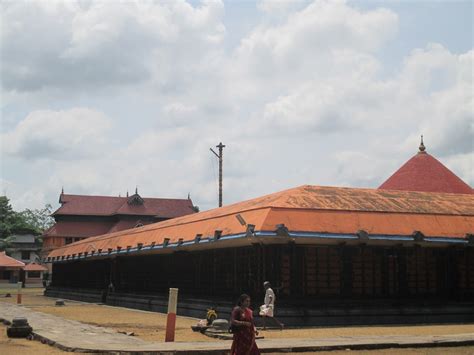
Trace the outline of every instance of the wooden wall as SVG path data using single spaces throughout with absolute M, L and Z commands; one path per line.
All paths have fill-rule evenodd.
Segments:
M 178 287 L 181 293 L 189 295 L 235 299 L 242 293 L 247 293 L 259 303 L 263 297 L 263 282 L 268 280 L 272 283 L 279 299 L 288 302 L 311 302 L 316 299 L 333 300 L 420 299 L 439 299 L 468 300 L 474 298 L 474 248 L 377 247 L 364 245 L 356 246 L 301 246 L 292 244 L 281 246 L 268 246 L 256 245 L 251 247 L 193 252 L 179 252 L 168 255 L 123 256 L 112 259 L 55 264 L 53 270 L 53 286 L 105 289 L 112 279 L 116 291 L 144 293 L 166 293 L 169 287 Z

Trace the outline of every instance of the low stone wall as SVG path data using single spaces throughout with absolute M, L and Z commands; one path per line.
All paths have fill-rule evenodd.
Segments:
M 107 304 L 111 305 L 166 313 L 167 311 L 168 299 L 168 295 L 141 295 L 121 293 L 112 293 L 107 298 Z M 217 311 L 219 318 L 229 319 L 232 308 L 232 303 L 220 300 L 216 301 L 192 298 L 184 296 L 178 295 L 178 303 L 177 314 L 198 318 L 205 318 L 207 309 L 213 307 Z
M 80 301 L 86 302 L 97 303 L 102 303 L 102 294 L 99 290 L 79 289 L 55 288 L 49 287 L 44 291 L 44 295 L 49 297 L 62 298 Z
M 345 303 L 333 301 L 334 302 L 314 302 L 314 304 L 296 305 L 281 305 L 277 308 L 276 317 L 287 326 L 333 326 L 387 324 L 417 324 L 440 323 L 474 323 L 474 302 L 467 303 L 395 304 L 380 301 Z M 167 309 L 168 295 L 160 295 L 121 293 L 116 292 L 107 295 L 105 303 L 109 305 L 166 313 Z M 233 303 L 222 299 L 202 299 L 179 295 L 177 315 L 205 318 L 206 310 L 211 307 L 215 308 L 219 318 L 229 319 Z M 46 296 L 98 303 L 102 302 L 102 292 L 95 290 L 55 288 L 50 286 L 45 292 Z M 255 319 L 258 326 L 262 322 L 255 311 Z M 254 303 L 255 310 L 260 306 Z

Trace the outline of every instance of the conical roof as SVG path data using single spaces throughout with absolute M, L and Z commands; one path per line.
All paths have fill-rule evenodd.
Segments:
M 422 140 L 419 148 L 419 152 L 409 160 L 383 183 L 379 187 L 379 189 L 390 190 L 418 191 L 427 192 L 456 193 L 461 194 L 474 194 L 473 189 L 439 161 L 435 158 L 426 152 L 425 147 Z

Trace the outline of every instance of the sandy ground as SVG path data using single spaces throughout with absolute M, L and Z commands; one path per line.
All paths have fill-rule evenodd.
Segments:
M 42 296 L 42 289 L 25 289 L 23 296 L 23 305 L 35 310 L 90 324 L 112 328 L 118 331 L 131 332 L 140 338 L 150 341 L 163 341 L 165 334 L 166 314 L 150 312 L 66 300 L 66 306 L 62 307 L 54 306 L 55 299 Z M 260 331 L 266 339 L 277 338 L 321 338 L 341 336 L 388 335 L 437 335 L 463 333 L 474 333 L 474 324 L 468 325 L 437 325 L 415 326 L 382 326 L 313 328 Z M 419 349 L 364 351 L 365 352 L 349 351 L 353 354 L 440 354 L 464 354 L 474 355 L 474 347 L 464 347 L 462 348 L 440 349 Z M 191 325 L 196 324 L 197 320 L 192 318 L 177 316 L 176 341 L 216 341 L 216 340 L 190 330 Z M 35 342 L 24 340 L 8 340 L 0 337 L 0 354 L 4 346 L 17 347 L 20 352 L 30 346 L 45 347 L 46 351 L 51 351 L 51 347 Z M 0 302 L 16 303 L 16 296 L 12 291 L 12 298 L 3 297 L 6 291 L 0 289 Z M 334 355 L 350 353 L 348 351 L 338 352 L 326 352 Z M 18 354 L 15 348 L 11 348 L 12 353 Z M 325 352 L 318 352 L 318 354 L 324 354 Z
M 0 352 L 3 354 L 25 354 L 42 353 L 59 354 L 64 352 L 49 346 L 41 344 L 40 342 L 34 341 L 29 341 L 25 339 L 9 339 L 6 335 L 6 326 L 0 326 Z
M 60 354 L 64 355 L 68 353 L 56 348 L 42 343 L 38 341 L 32 341 L 24 339 L 11 339 L 6 336 L 6 327 L 0 324 L 0 354 L 11 355 L 9 354 L 20 355 L 45 354 L 51 354 L 53 355 Z M 86 353 L 80 353 L 83 354 L 88 354 Z
M 308 352 L 299 354 L 335 355 L 406 355 L 444 355 L 448 354 L 459 355 L 474 355 L 474 347 L 459 347 L 457 348 L 445 348 L 423 349 L 391 349 L 383 350 L 361 351 L 327 351 L 314 353 Z M 60 354 L 68 354 L 68 353 L 51 346 L 43 344 L 38 341 L 31 341 L 24 339 L 10 339 L 6 337 L 6 327 L 0 325 L 0 354 L 11 355 L 9 354 L 22 355 L 27 355 L 36 354 L 40 355 L 47 354 L 55 355 Z M 88 353 L 80 353 L 84 355 Z

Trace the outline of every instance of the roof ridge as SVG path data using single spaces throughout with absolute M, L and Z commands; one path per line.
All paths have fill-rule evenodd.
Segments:
M 82 197 L 87 198 L 89 197 L 94 198 L 101 198 L 120 199 L 127 199 L 130 197 L 122 196 L 116 196 L 96 195 L 90 195 L 70 194 L 62 194 L 62 196 Z M 170 200 L 185 201 L 189 201 L 189 199 L 187 198 L 166 197 L 148 197 L 140 196 L 144 199 L 155 200 Z

